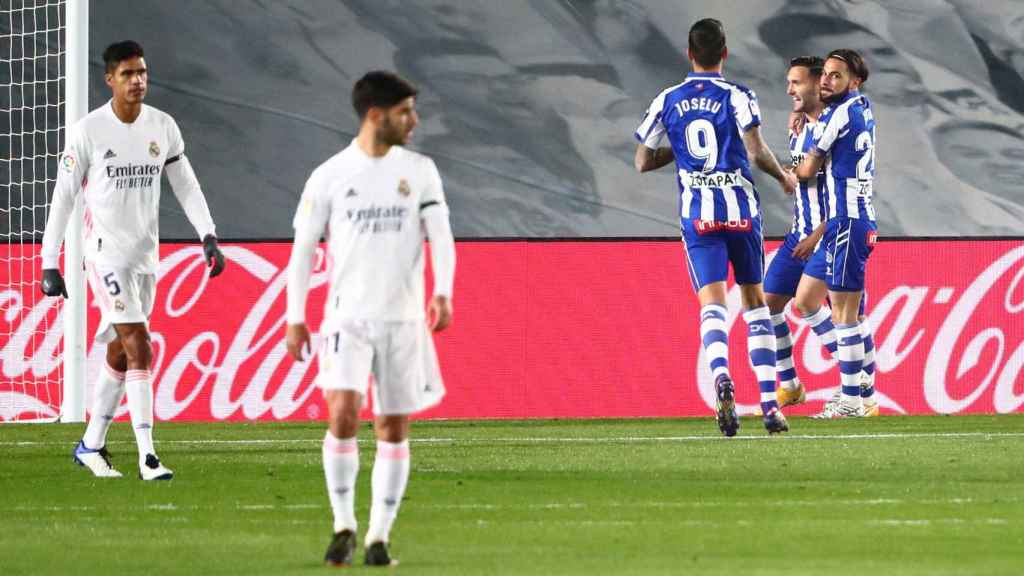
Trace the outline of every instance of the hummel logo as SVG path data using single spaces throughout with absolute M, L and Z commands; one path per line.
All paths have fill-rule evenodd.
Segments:
M 105 160 L 113 158 L 117 157 L 116 156 L 116 154 L 110 149 L 108 149 L 103 158 Z
M 346 198 L 354 197 L 358 195 L 358 193 L 353 189 L 355 188 L 350 188 L 346 194 Z

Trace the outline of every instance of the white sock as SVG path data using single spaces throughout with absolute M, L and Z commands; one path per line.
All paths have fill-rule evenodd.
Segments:
M 127 393 L 127 401 L 133 429 L 136 439 L 140 462 L 144 462 L 147 454 L 155 454 L 152 437 L 153 417 L 153 395 L 149 370 L 127 370 L 125 385 Z
M 407 440 L 399 443 L 389 443 L 378 440 L 376 456 L 372 474 L 372 501 L 369 525 L 365 540 L 366 546 L 378 541 L 388 542 L 389 533 L 396 517 L 407 485 L 410 468 L 409 444 Z
M 356 532 L 357 524 L 354 508 L 356 483 L 359 467 L 358 443 L 355 437 L 342 439 L 336 438 L 328 431 L 325 436 L 322 449 L 323 465 L 328 493 L 334 519 L 334 533 L 347 529 Z
M 86 448 L 95 450 L 105 446 L 107 434 L 125 391 L 125 373 L 116 371 L 105 362 L 102 370 L 101 369 L 94 387 L 93 396 L 93 401 L 88 424 L 82 440 Z

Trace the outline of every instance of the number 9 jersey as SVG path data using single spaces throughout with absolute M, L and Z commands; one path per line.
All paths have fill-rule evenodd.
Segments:
M 744 87 L 727 81 L 718 73 L 690 73 L 682 83 L 665 90 L 654 99 L 635 134 L 636 139 L 649 148 L 656 149 L 667 134 L 676 159 L 680 194 L 680 215 L 682 220 L 699 220 L 707 222 L 732 222 L 759 217 L 759 199 L 754 187 L 750 166 L 742 138 L 744 132 L 762 123 L 755 93 Z
M 764 258 L 758 195 L 754 186 L 743 137 L 744 133 L 761 124 L 760 113 L 754 92 L 725 80 L 718 73 L 690 73 L 682 83 L 665 90 L 654 99 L 635 134 L 638 141 L 648 148 L 656 149 L 664 136 L 668 136 L 676 161 L 681 233 L 688 259 L 688 270 L 695 292 L 712 283 L 726 281 L 731 263 L 737 284 L 759 284 L 763 281 Z

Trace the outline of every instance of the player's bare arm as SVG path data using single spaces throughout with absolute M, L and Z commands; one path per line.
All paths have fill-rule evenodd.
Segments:
M 807 180 L 813 178 L 818 174 L 825 162 L 825 156 L 819 149 L 813 148 L 804 158 L 802 162 L 798 165 L 794 171 L 795 176 L 800 180 Z
M 823 221 L 808 237 L 800 241 L 793 249 L 793 256 L 802 260 L 807 260 L 813 254 L 814 250 L 824 233 L 825 229 L 825 224 Z
M 743 141 L 748 155 L 761 170 L 773 177 L 778 181 L 787 195 L 793 195 L 798 187 L 798 182 L 790 173 L 784 170 L 762 137 L 759 126 L 753 126 L 743 134 Z
M 634 160 L 634 165 L 638 172 L 643 173 L 649 171 L 656 170 L 674 162 L 675 158 L 671 147 L 661 147 L 653 149 L 648 147 L 644 144 L 638 144 Z

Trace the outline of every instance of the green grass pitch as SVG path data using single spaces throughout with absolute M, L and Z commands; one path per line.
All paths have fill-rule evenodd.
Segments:
M 414 426 L 411 481 L 392 538 L 392 552 L 402 563 L 392 569 L 351 568 L 351 572 L 422 574 L 580 574 L 865 575 L 1024 575 L 1024 415 L 1001 416 L 899 417 L 823 422 L 793 417 L 790 435 L 768 438 L 756 419 L 745 418 L 738 438 L 721 439 L 712 419 L 491 422 L 420 422 Z M 136 479 L 134 442 L 127 424 L 115 424 L 108 446 L 126 478 L 101 480 L 72 464 L 70 452 L 83 430 L 81 425 L 0 425 L 0 574 L 247 574 L 324 574 L 321 557 L 330 537 L 330 515 L 319 456 L 324 424 L 157 424 L 156 435 L 160 456 L 177 474 L 172 482 L 144 483 Z M 357 514 L 366 529 L 373 450 L 372 431 L 361 431 L 361 466 Z

